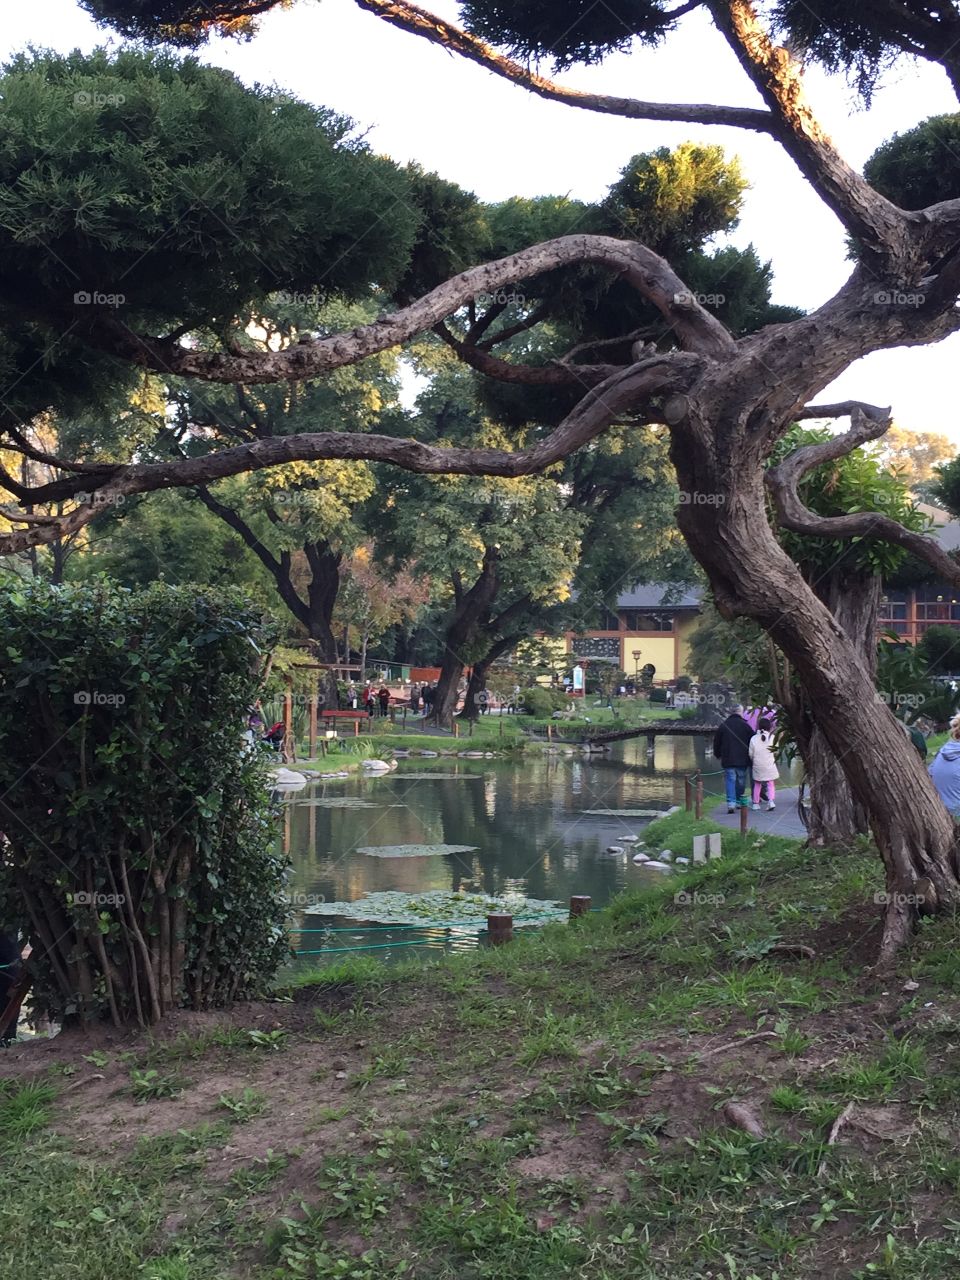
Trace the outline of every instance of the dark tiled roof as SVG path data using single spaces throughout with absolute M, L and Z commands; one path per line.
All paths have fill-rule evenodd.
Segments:
M 665 583 L 637 585 L 617 598 L 617 609 L 695 610 L 700 608 L 703 594 L 702 588 Z

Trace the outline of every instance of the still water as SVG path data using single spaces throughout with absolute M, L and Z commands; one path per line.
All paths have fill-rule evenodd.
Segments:
M 518 893 L 532 899 L 566 903 L 572 894 L 589 894 L 595 907 L 602 907 L 623 888 L 658 874 L 635 867 L 629 855 L 610 855 L 605 851 L 621 834 L 642 833 L 645 819 L 593 815 L 588 810 L 665 808 L 683 802 L 683 778 L 701 768 L 706 774 L 719 768 L 704 738 L 658 737 L 654 753 L 649 755 L 644 737 L 616 744 L 607 754 L 542 755 L 517 761 L 417 757 L 400 761 L 396 771 L 384 776 L 351 778 L 309 785 L 283 806 L 283 846 L 294 867 L 290 887 L 295 902 L 350 902 L 385 891 L 419 894 L 436 890 L 495 895 Z M 301 914 L 292 917 L 303 931 L 292 938 L 299 952 L 321 952 L 300 959 L 301 965 L 342 956 L 342 949 L 371 948 L 370 955 L 386 959 L 412 952 L 398 943 L 423 942 L 422 951 L 477 946 L 480 925 L 464 929 L 366 927 L 355 919 Z M 360 850 L 387 846 L 424 844 L 476 846 L 475 852 L 409 857 L 381 857 Z M 706 778 L 707 791 L 719 792 L 722 778 Z M 332 807 L 346 800 L 365 807 Z M 335 933 L 315 932 L 329 926 Z

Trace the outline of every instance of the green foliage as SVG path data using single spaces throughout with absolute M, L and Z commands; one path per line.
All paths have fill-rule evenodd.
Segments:
M 916 647 L 918 658 L 926 671 L 936 674 L 945 674 L 957 672 L 960 668 L 960 636 L 955 627 L 946 625 L 935 625 L 927 628 Z
M 413 243 L 418 218 L 403 172 L 350 137 L 352 121 L 261 87 L 247 89 L 233 75 L 190 59 L 126 48 L 113 52 L 19 55 L 0 74 L 0 292 L 3 296 L 0 371 L 24 370 L 55 329 L 44 363 L 75 371 L 85 384 L 118 377 L 62 334 L 119 315 L 129 327 L 155 333 L 181 326 L 223 328 L 249 302 L 279 288 L 323 295 L 365 292 L 371 278 L 388 285 L 398 277 Z M 20 399 L 26 417 L 51 404 L 48 398 L 31 405 Z M 390 205 L 391 216 L 371 220 L 370 210 Z
M 658 0 L 621 0 L 616 7 L 597 5 L 585 9 L 582 0 L 471 0 L 463 0 L 460 11 L 467 29 L 490 43 L 504 47 L 513 55 L 523 60 L 551 59 L 557 70 L 573 65 L 597 63 L 612 52 L 626 49 L 635 37 L 655 45 L 672 23 L 667 7 Z
M 653 704 L 665 704 L 667 697 L 667 691 L 659 687 L 655 687 L 650 690 L 649 697 L 649 701 Z
M 186 1001 L 198 1007 L 254 993 L 288 955 L 281 898 L 285 862 L 274 852 L 263 766 L 245 748 L 241 735 L 259 686 L 260 649 L 270 638 L 248 601 L 238 593 L 158 586 L 136 594 L 108 586 L 54 588 L 30 584 L 0 586 L 0 823 L 7 839 L 0 893 L 0 921 L 32 938 L 35 1004 L 58 1018 L 87 1017 L 109 1008 L 117 1019 L 149 1018 Z
M 955 198 L 960 190 L 960 113 L 930 118 L 912 129 L 893 137 L 878 148 L 864 165 L 864 175 L 881 193 L 905 209 L 919 209 L 943 200 Z
M 874 511 L 886 515 L 913 531 L 926 532 L 929 523 L 897 475 L 886 469 L 875 455 L 862 448 L 810 470 L 800 482 L 799 493 L 803 502 L 818 515 L 829 516 Z M 783 531 L 779 540 L 809 580 L 818 579 L 840 565 L 846 574 L 856 573 L 888 575 L 898 567 L 906 554 L 898 547 L 879 538 L 836 539 L 808 537 Z M 830 432 L 823 429 L 802 429 L 795 426 L 778 445 L 777 458 L 806 445 L 830 439 Z
M 571 704 L 568 696 L 558 689 L 536 686 L 521 691 L 520 698 L 521 708 L 525 713 L 538 718 L 549 718 L 553 712 L 565 709 Z
M 932 496 L 934 501 L 943 505 L 951 514 L 955 518 L 960 518 L 960 455 L 950 461 L 934 468 L 935 480 L 932 486 Z

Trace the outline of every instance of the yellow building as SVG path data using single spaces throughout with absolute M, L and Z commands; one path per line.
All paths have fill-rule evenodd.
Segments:
M 598 628 L 566 635 L 566 647 L 569 654 L 585 659 L 616 660 L 628 676 L 635 676 L 649 663 L 655 668 L 654 681 L 659 682 L 672 680 L 682 674 L 688 674 L 687 665 L 690 638 L 699 621 L 701 589 L 664 584 L 635 587 L 618 598 L 615 612 L 609 612 Z

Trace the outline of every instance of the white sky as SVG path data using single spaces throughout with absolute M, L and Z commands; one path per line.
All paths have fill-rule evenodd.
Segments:
M 848 275 L 843 230 L 773 141 L 739 130 L 627 121 L 546 102 L 471 63 L 390 26 L 346 0 L 300 0 L 292 11 L 270 13 L 252 43 L 217 41 L 202 50 L 204 60 L 231 69 L 246 82 L 274 83 L 295 95 L 352 116 L 365 129 L 371 146 L 402 163 L 412 159 L 492 201 L 516 195 L 566 194 L 589 201 L 600 197 L 633 153 L 692 139 L 719 143 L 740 156 L 751 187 L 734 244 L 754 243 L 763 259 L 771 259 L 775 274 L 774 301 L 812 308 L 824 302 Z M 725 45 L 698 14 L 683 22 L 684 38 L 675 38 L 660 50 L 613 56 L 600 67 L 579 69 L 563 78 L 573 86 L 651 100 L 756 105 L 753 91 Z M 911 429 L 943 431 L 960 444 L 960 415 L 956 411 L 953 373 L 960 360 L 960 334 L 934 347 L 883 351 L 852 366 L 820 399 L 856 398 L 893 407 L 898 424 Z M 847 159 L 858 168 L 882 140 L 932 115 L 959 110 L 944 75 L 936 68 L 906 64 L 886 83 L 868 114 L 859 109 L 845 83 L 811 70 L 807 79 L 808 96 Z M 1 57 L 29 46 L 87 49 L 111 41 L 72 0 L 34 0 L 27 6 L 7 2 L 0 38 Z M 421 1 L 442 17 L 457 17 L 452 0 Z

